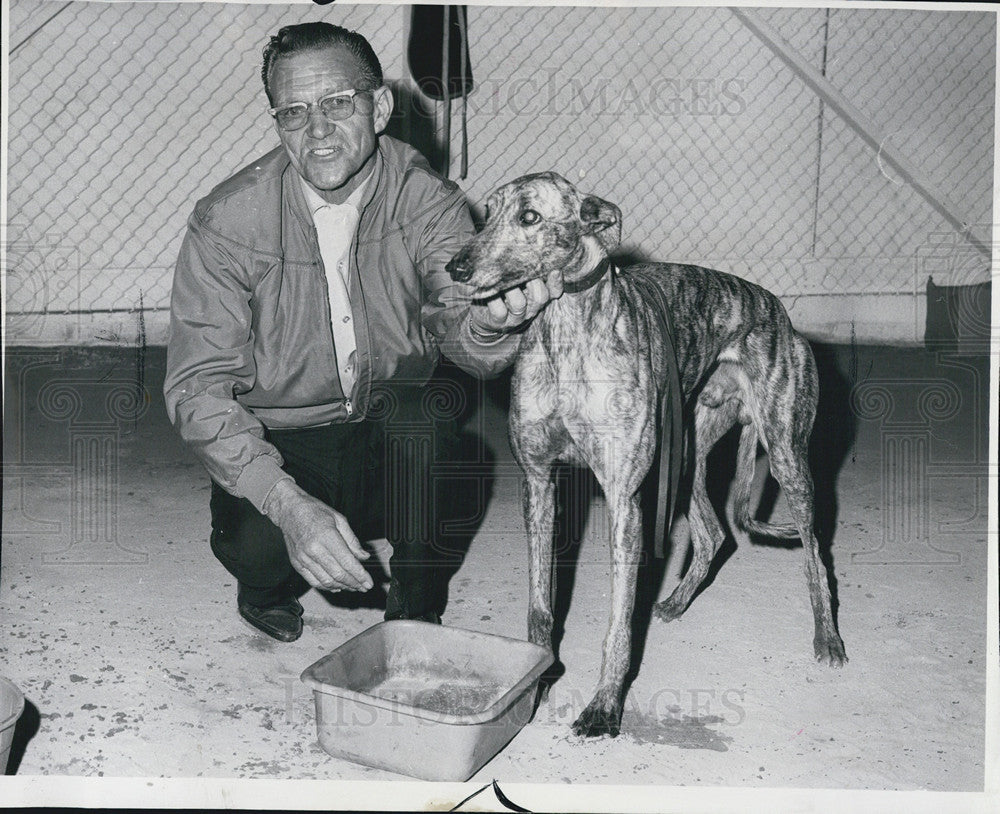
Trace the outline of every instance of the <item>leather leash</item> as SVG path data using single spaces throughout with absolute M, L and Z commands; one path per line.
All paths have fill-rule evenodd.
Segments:
M 663 559 L 665 555 L 665 539 L 676 503 L 681 469 L 683 465 L 683 402 L 676 353 L 675 335 L 666 296 L 651 274 L 641 272 L 636 269 L 631 269 L 626 273 L 637 285 L 657 319 L 664 345 L 663 350 L 667 368 L 666 390 L 660 398 L 660 414 L 661 436 L 657 494 L 657 508 L 654 529 L 654 554 L 657 559 Z

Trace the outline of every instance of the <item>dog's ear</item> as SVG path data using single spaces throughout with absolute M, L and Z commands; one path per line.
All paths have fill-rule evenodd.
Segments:
M 593 235 L 608 253 L 619 245 L 621 238 L 621 210 L 615 205 L 595 196 L 586 196 L 580 203 L 580 220 L 586 232 Z

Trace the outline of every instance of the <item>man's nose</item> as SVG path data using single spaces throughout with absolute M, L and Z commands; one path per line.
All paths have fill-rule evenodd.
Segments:
M 309 136 L 313 138 L 323 138 L 336 128 L 336 124 L 327 117 L 318 106 L 313 106 L 308 109 L 307 114 L 307 131 Z

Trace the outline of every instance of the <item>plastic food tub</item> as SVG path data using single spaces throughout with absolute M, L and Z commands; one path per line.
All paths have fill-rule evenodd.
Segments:
M 16 725 L 25 705 L 25 699 L 19 688 L 11 681 L 4 677 L 0 677 L 0 775 L 5 774 L 11 750 Z
M 335 757 L 427 780 L 465 781 L 503 748 L 532 717 L 538 679 L 554 661 L 552 652 L 526 641 L 416 621 L 396 620 L 377 624 L 349 640 L 305 670 L 300 679 L 314 690 L 318 739 L 323 749 Z

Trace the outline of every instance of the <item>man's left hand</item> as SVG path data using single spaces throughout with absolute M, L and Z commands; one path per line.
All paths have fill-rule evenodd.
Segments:
M 470 309 L 470 319 L 473 327 L 481 333 L 507 333 L 532 320 L 548 302 L 561 296 L 563 292 L 563 283 L 561 274 L 558 270 L 552 272 L 545 280 L 533 279 L 523 285 L 511 289 L 483 303 L 473 303 Z

